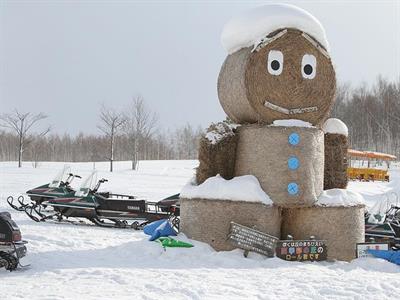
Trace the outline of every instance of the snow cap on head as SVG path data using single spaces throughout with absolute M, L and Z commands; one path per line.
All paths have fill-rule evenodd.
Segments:
M 288 28 L 294 28 L 304 32 L 311 36 L 317 41 L 329 52 L 329 46 L 324 29 L 319 21 L 312 15 L 306 11 L 298 7 L 287 4 L 268 4 L 270 5 L 259 6 L 229 20 L 224 27 L 221 37 L 222 45 L 229 54 L 233 53 L 243 48 L 256 45 L 269 34 L 279 29 Z

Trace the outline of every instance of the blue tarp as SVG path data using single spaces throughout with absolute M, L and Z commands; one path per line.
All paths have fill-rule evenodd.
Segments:
M 400 251 L 386 250 L 377 250 L 369 249 L 368 252 L 369 253 L 378 258 L 382 258 L 398 265 L 400 265 Z
M 148 240 L 153 241 L 160 237 L 176 236 L 177 235 L 175 231 L 172 227 L 169 221 L 170 220 L 159 220 L 151 223 L 147 225 L 143 228 L 144 233 L 151 236 Z

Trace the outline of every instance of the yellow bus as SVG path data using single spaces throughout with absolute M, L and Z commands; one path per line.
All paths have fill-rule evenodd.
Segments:
M 390 166 L 390 162 L 397 160 L 397 157 L 393 155 L 383 153 L 366 151 L 361 151 L 350 149 L 348 149 L 348 159 L 349 165 L 347 171 L 348 177 L 350 180 L 371 181 L 389 181 L 389 175 L 388 171 Z

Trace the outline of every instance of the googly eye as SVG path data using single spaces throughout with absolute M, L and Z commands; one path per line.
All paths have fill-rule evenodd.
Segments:
M 267 66 L 268 72 L 272 75 L 279 75 L 282 73 L 283 67 L 283 53 L 280 51 L 274 50 L 270 50 L 268 54 Z
M 313 79 L 314 78 L 316 74 L 316 70 L 317 64 L 315 56 L 310 54 L 305 54 L 302 59 L 301 70 L 301 71 L 303 78 L 309 79 Z

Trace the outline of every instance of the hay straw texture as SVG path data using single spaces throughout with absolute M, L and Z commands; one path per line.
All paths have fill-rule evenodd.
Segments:
M 324 138 L 325 150 L 325 158 L 324 181 L 324 190 L 333 189 L 335 188 L 344 189 L 347 187 L 348 181 L 347 171 L 348 163 L 347 158 L 348 142 L 348 138 L 344 135 L 327 133 Z
M 259 181 L 262 188 L 277 206 L 287 207 L 311 206 L 316 202 L 318 197 L 323 192 L 324 158 L 324 135 L 322 131 L 316 128 L 288 127 L 276 127 L 251 124 L 253 125 L 244 125 L 239 128 L 237 133 L 239 137 L 236 153 L 235 176 L 238 176 L 250 174 L 255 176 Z M 288 192 L 288 184 L 292 182 L 298 183 L 299 191 L 297 195 L 290 195 Z M 288 143 L 289 136 L 293 133 L 297 133 L 300 137 L 299 145 L 294 146 Z M 295 156 L 299 161 L 299 167 L 292 171 L 288 166 L 288 159 Z
M 255 229 L 277 237 L 280 237 L 281 217 L 280 209 L 275 206 L 269 206 L 259 203 L 242 202 L 236 201 L 200 199 L 180 199 L 181 218 L 180 225 L 180 230 L 190 238 L 207 243 L 213 247 L 216 251 L 227 251 L 235 248 L 228 239 L 231 221 L 250 227 L 255 226 Z
M 319 126 L 327 119 L 333 104 L 336 86 L 335 72 L 331 60 L 320 51 L 308 40 L 303 36 L 301 31 L 294 29 L 289 29 L 285 34 L 263 47 L 258 51 L 252 51 L 252 47 L 244 48 L 228 56 L 221 69 L 218 80 L 218 94 L 221 105 L 228 116 L 237 123 L 253 123 L 262 121 L 271 124 L 274 120 L 285 119 L 299 119 Z M 267 69 L 267 60 L 270 50 L 277 50 L 283 53 L 283 66 L 281 75 L 271 75 Z M 302 74 L 302 59 L 305 54 L 314 55 L 316 59 L 316 73 L 313 79 L 304 78 Z M 316 107 L 317 111 L 289 114 L 278 111 L 265 106 L 266 101 L 288 110 Z
M 288 234 L 292 235 L 295 239 L 308 239 L 312 234 L 318 239 L 323 239 L 327 241 L 328 259 L 333 259 L 349 261 L 355 258 L 356 247 L 356 243 L 364 242 L 365 227 L 364 220 L 364 214 L 365 206 L 361 205 L 360 206 L 344 207 L 318 207 L 287 209 L 283 209 L 282 220 L 282 238 L 286 238 Z
M 223 136 L 218 142 L 214 143 L 204 136 L 200 139 L 198 161 L 199 159 L 199 166 L 196 171 L 196 180 L 197 184 L 202 184 L 205 180 L 218 174 L 225 179 L 229 180 L 234 177 L 234 171 L 237 140 L 237 136 L 232 131 L 232 134 Z M 209 132 L 215 130 L 215 125 L 211 125 L 207 131 Z M 222 126 L 228 126 L 222 123 L 221 122 Z

